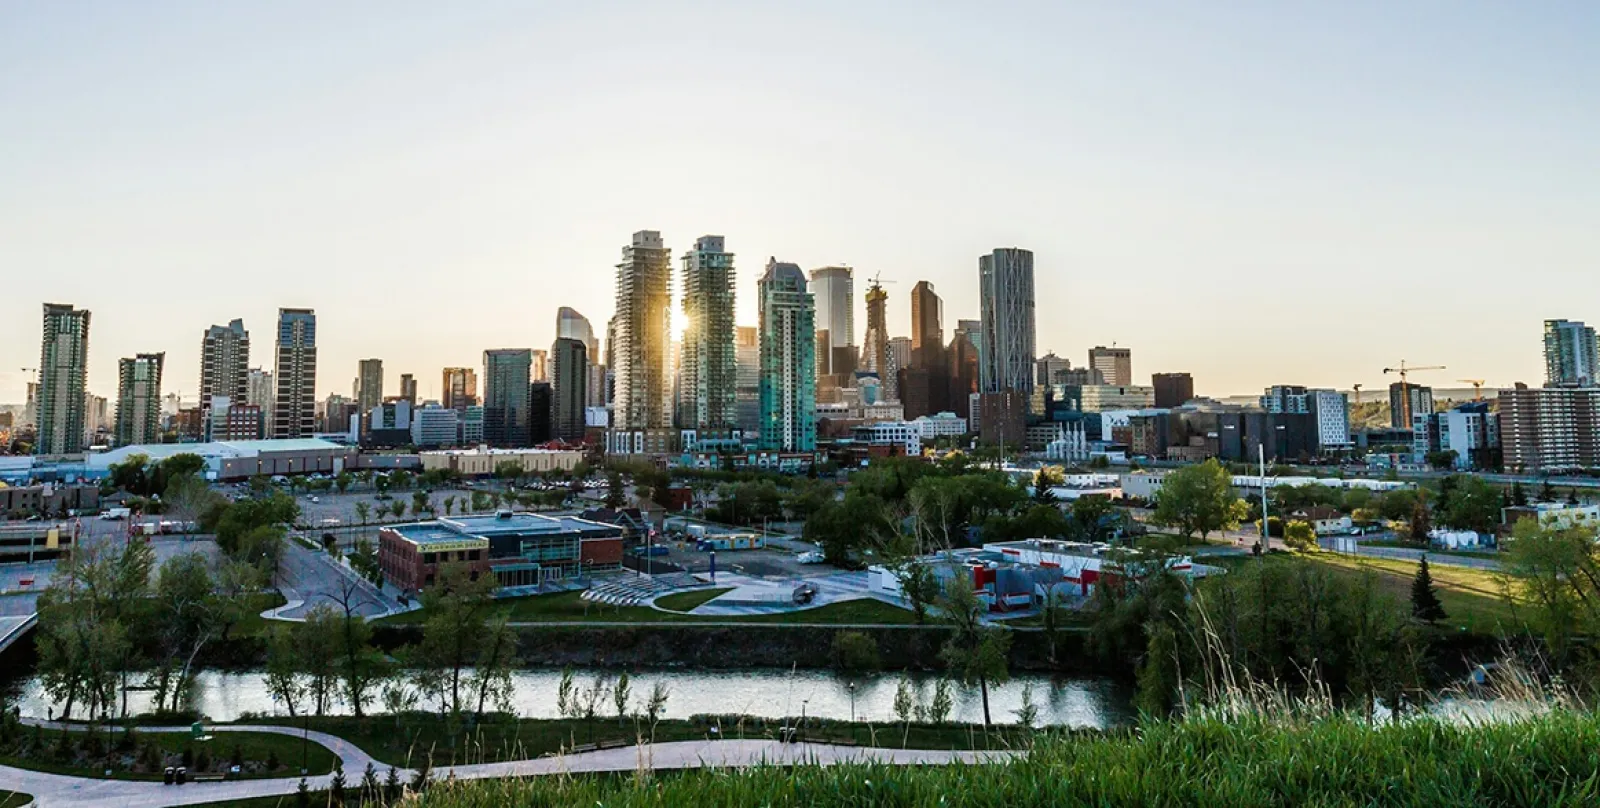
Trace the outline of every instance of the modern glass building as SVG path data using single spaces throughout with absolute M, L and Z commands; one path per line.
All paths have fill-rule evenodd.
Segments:
M 734 310 L 735 288 L 734 255 L 726 251 L 723 236 L 706 235 L 696 240 L 694 249 L 682 255 L 682 305 L 688 324 L 683 334 L 679 376 L 681 405 L 676 415 L 678 427 L 696 429 L 726 429 L 736 425 L 736 364 Z
M 316 343 L 316 315 L 312 309 L 280 309 L 276 341 L 276 364 L 275 371 L 276 393 L 273 409 L 272 437 L 276 439 L 310 438 L 315 433 L 317 348 Z
M 161 416 L 161 380 L 164 363 L 164 353 L 140 354 L 133 358 L 122 358 L 119 362 L 119 383 L 114 434 L 118 446 L 161 442 L 160 424 Z
M 484 351 L 484 440 L 493 447 L 523 447 L 529 445 L 530 435 L 529 405 L 532 356 L 532 349 L 499 349 Z
M 34 452 L 43 455 L 76 453 L 83 451 L 85 434 L 85 393 L 90 311 L 75 309 L 72 305 L 46 303 L 43 307 L 43 335 L 35 404 L 37 435 Z
M 1600 370 L 1597 366 L 1597 355 L 1600 351 L 1595 329 L 1580 321 L 1558 320 L 1545 320 L 1544 327 L 1544 351 L 1547 377 L 1546 385 L 1552 387 L 1588 387 L 1600 385 Z
M 760 327 L 760 445 L 761 449 L 794 452 L 814 451 L 816 447 L 815 416 L 816 408 L 815 307 L 803 272 L 795 264 L 778 262 L 771 259 L 758 286 Z

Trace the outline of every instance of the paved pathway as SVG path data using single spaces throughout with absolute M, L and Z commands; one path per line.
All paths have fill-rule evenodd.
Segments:
M 826 765 L 848 762 L 876 762 L 895 765 L 934 765 L 999 762 L 1010 758 L 1007 752 L 884 749 L 756 740 L 686 741 L 604 750 L 510 762 L 443 767 L 435 771 L 435 778 L 481 779 L 573 773 L 630 772 L 644 768 L 653 770 L 805 764 Z M 182 805 L 292 794 L 298 789 L 299 777 L 248 780 L 169 786 L 156 782 L 99 779 L 58 775 L 0 766 L 0 781 L 7 788 L 33 794 L 39 807 L 66 806 L 86 808 L 137 808 Z M 308 738 L 340 756 L 348 783 L 357 783 L 369 761 L 383 776 L 388 770 L 353 744 L 325 733 L 309 732 Z M 302 730 L 278 726 L 231 725 L 210 727 L 213 732 L 260 732 L 300 737 Z M 329 787 L 330 775 L 305 778 L 313 791 Z M 140 732 L 188 732 L 188 727 L 140 728 Z M 27 721 L 55 729 L 57 724 Z M 409 779 L 411 771 L 401 770 L 402 778 Z

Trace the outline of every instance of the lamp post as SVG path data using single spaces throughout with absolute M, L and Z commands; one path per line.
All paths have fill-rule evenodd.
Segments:
M 851 720 L 852 726 L 855 722 L 855 697 L 857 685 L 852 681 L 847 684 L 847 688 L 850 699 Z

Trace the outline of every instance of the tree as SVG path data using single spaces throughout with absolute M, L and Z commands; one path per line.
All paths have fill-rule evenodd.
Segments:
M 941 648 L 940 657 L 965 683 L 979 685 L 983 705 L 985 730 L 992 724 L 989 702 L 989 685 L 1002 684 L 1009 679 L 1008 656 L 1011 637 L 1009 630 L 988 624 L 982 619 L 982 605 L 967 579 L 958 575 L 947 585 L 941 606 L 952 626 L 951 635 Z
M 406 512 L 406 504 L 402 501 L 396 500 L 391 503 L 390 510 L 393 515 L 397 518 L 403 518 Z
M 220 505 L 226 505 L 226 499 L 214 490 L 204 481 L 192 474 L 186 474 L 168 479 L 163 497 L 167 515 L 172 516 L 176 520 L 186 522 L 198 522 L 203 514 Z
M 364 525 L 368 522 L 371 509 L 369 504 L 364 501 L 358 501 L 354 506 L 357 516 L 361 524 Z
M 341 637 L 340 615 L 331 604 L 323 603 L 313 607 L 306 613 L 305 620 L 294 628 L 295 659 L 300 673 L 304 676 L 305 694 L 311 701 L 315 714 L 321 716 L 337 695 L 339 683 L 339 668 Z
M 1311 523 L 1301 520 L 1289 520 L 1284 527 L 1284 542 L 1290 549 L 1300 552 L 1314 552 L 1319 549 L 1314 528 Z
M 108 469 L 111 483 L 115 488 L 138 496 L 147 496 L 151 493 L 149 475 L 147 470 L 150 460 L 148 455 L 141 453 L 134 453 L 127 456 L 122 463 L 111 464 Z
M 1542 525 L 1535 519 L 1523 518 L 1514 525 L 1504 564 L 1508 577 L 1508 595 L 1527 612 L 1531 627 L 1542 634 L 1557 664 L 1564 665 L 1586 646 L 1578 638 L 1593 635 L 1600 626 L 1600 555 L 1593 528 L 1563 528 L 1558 525 Z
M 1411 602 L 1413 616 L 1420 620 L 1431 623 L 1444 619 L 1446 614 L 1434 588 L 1426 555 L 1425 553 L 1421 558 L 1412 583 Z
M 626 717 L 631 696 L 631 684 L 627 672 L 623 671 L 612 689 L 612 699 L 619 719 Z
M 842 631 L 835 634 L 832 641 L 832 649 L 835 666 L 841 671 L 852 673 L 873 673 L 881 667 L 878 645 L 870 636 L 858 631 Z
M 945 723 L 953 709 L 953 698 L 949 680 L 941 677 L 936 683 L 934 694 L 927 711 L 927 717 L 930 723 L 940 725 Z
M 464 673 L 478 656 L 480 641 L 484 638 L 485 618 L 492 599 L 495 579 L 491 576 L 471 577 L 471 572 L 465 565 L 449 564 L 441 570 L 435 584 L 422 593 L 423 612 L 427 617 L 413 663 L 424 675 L 437 674 L 439 679 L 427 679 L 441 686 L 438 701 L 452 713 L 461 713 L 461 689 Z
M 1204 540 L 1210 532 L 1235 528 L 1247 514 L 1248 508 L 1233 492 L 1231 476 L 1217 460 L 1211 459 L 1202 464 L 1187 466 L 1171 472 L 1163 480 L 1152 519 L 1157 524 L 1177 528 L 1187 540 L 1197 536 Z
M 1540 489 L 1538 493 L 1537 500 L 1541 502 L 1554 502 L 1556 499 L 1555 489 L 1551 484 L 1549 477 L 1542 478 Z
M 372 627 L 357 611 L 360 605 L 359 586 L 355 581 L 342 577 L 332 598 L 339 608 L 338 621 L 339 674 L 343 687 L 343 697 L 357 719 L 363 717 L 365 705 L 372 702 L 374 689 L 387 673 L 386 659 L 371 645 Z
M 421 491 L 417 491 L 413 493 L 411 511 L 419 517 L 426 511 L 430 511 L 432 507 L 427 494 Z
M 1524 488 L 1520 480 L 1513 482 L 1510 494 L 1511 505 L 1518 507 L 1524 507 L 1528 505 L 1528 497 Z
M 604 506 L 611 509 L 619 509 L 625 506 L 626 502 L 625 484 L 621 473 L 614 470 L 608 473 L 607 491 L 603 499 Z
M 917 707 L 912 689 L 912 684 L 908 675 L 903 671 L 897 683 L 893 706 L 893 713 L 903 726 L 903 747 L 908 744 L 909 734 L 909 724 L 914 716 Z
M 1410 538 L 1415 542 L 1424 543 L 1428 542 L 1431 529 L 1431 514 L 1425 492 L 1419 489 L 1413 501 L 1409 529 Z
M 1454 450 L 1444 450 L 1442 451 L 1431 451 L 1425 454 L 1425 462 L 1433 469 L 1442 471 L 1454 468 L 1460 453 Z
M 265 685 L 273 700 L 283 704 L 292 719 L 296 716 L 300 700 L 309 692 L 295 634 L 287 625 L 277 625 L 268 634 Z
M 670 695 L 670 691 L 667 685 L 658 681 L 653 684 L 645 705 L 645 717 L 650 729 L 650 738 L 653 743 L 657 723 L 664 717 L 664 711 Z
M 1447 502 L 1441 501 L 1439 511 L 1439 522 L 1445 527 L 1458 530 L 1470 530 L 1485 534 L 1492 534 L 1499 521 L 1502 503 L 1500 492 L 1491 484 L 1477 476 L 1457 475 L 1461 478 L 1453 485 Z
M 342 471 L 334 478 L 334 485 L 339 494 L 345 494 L 354 481 L 354 475 L 348 471 Z
M 1014 711 L 1019 725 L 1031 730 L 1038 719 L 1039 709 L 1034 701 L 1033 692 L 1033 686 L 1030 681 L 1023 686 L 1019 708 Z

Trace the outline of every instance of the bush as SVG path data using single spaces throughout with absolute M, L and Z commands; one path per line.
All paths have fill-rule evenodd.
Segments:
M 879 651 L 876 641 L 871 637 L 859 631 L 842 631 L 834 635 L 832 649 L 835 666 L 842 671 L 854 673 L 865 673 L 877 671 L 881 666 Z

